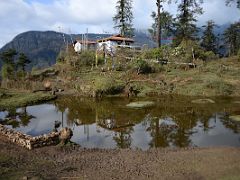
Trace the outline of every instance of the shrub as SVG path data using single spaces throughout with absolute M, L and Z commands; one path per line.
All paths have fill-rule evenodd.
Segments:
M 217 55 L 213 54 L 215 53 L 211 51 L 202 51 L 198 53 L 198 58 L 202 59 L 200 60 L 208 61 L 212 60 L 217 59 Z
M 95 52 L 93 51 L 83 51 L 85 52 L 80 52 L 82 53 L 78 55 L 79 63 L 79 65 L 92 66 L 94 63 L 95 65 Z
M 136 65 L 136 69 L 137 67 L 138 74 L 143 74 L 152 73 L 153 71 L 152 67 L 144 60 L 143 59 L 139 59 L 138 61 L 137 59 Z
M 193 61 L 193 54 L 195 59 L 200 59 L 202 60 L 211 59 L 216 56 L 211 52 L 205 52 L 196 41 L 187 40 L 189 41 L 184 40 L 180 45 L 172 50 L 171 55 L 175 57 L 175 60 L 177 57 L 177 60 L 182 62 L 186 62 L 188 63 Z
M 142 58 L 145 59 L 163 59 L 163 52 L 162 48 L 153 48 L 155 49 L 151 49 L 144 51 L 143 52 L 141 55 Z

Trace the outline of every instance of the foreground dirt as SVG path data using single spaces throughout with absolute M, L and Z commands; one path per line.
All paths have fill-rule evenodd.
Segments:
M 29 151 L 10 143 L 2 138 L 0 140 L 0 179 L 240 179 L 240 148 L 219 148 L 187 149 L 152 149 L 147 151 L 123 150 L 113 150 L 85 149 L 78 147 L 47 147 Z

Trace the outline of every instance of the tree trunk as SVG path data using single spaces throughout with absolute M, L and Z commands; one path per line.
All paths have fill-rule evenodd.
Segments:
M 158 11 L 157 15 L 158 17 L 157 28 L 157 47 L 160 48 L 161 46 L 161 0 L 157 0 L 157 4 L 156 2 Z

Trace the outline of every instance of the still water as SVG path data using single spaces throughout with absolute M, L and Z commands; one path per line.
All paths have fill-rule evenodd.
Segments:
M 154 147 L 192 147 L 233 146 L 240 147 L 240 123 L 229 118 L 230 115 L 240 115 L 240 107 L 239 100 L 235 98 L 216 98 L 214 104 L 195 104 L 191 103 L 192 99 L 184 97 L 159 97 L 143 99 L 129 99 L 116 97 L 108 98 L 98 101 L 92 99 L 69 96 L 60 98 L 53 102 L 20 108 L 6 112 L 0 112 L 0 122 L 9 127 L 33 136 L 51 132 L 53 130 L 56 123 L 62 127 L 70 127 L 73 131 L 72 141 L 84 147 L 91 148 L 130 148 L 134 149 L 139 148 L 145 150 Z M 155 106 L 151 107 L 138 109 L 130 108 L 126 106 L 130 102 L 140 100 L 155 101 Z M 8 122 L 3 120 L 6 116 L 17 120 Z

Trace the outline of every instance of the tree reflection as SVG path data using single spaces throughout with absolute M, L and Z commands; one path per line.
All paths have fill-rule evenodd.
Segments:
M 1 121 L 1 124 L 5 125 L 12 126 L 12 128 L 17 128 L 21 126 L 28 126 L 29 122 L 30 124 L 31 119 L 32 119 L 35 117 L 27 113 L 27 107 L 24 107 L 22 108 L 17 111 L 17 108 L 12 108 L 8 109 L 8 113 L 4 120 Z
M 115 141 L 118 148 L 130 148 L 131 146 L 132 141 L 131 134 L 133 130 L 132 128 L 125 128 L 127 129 L 123 129 L 117 132 L 115 132 L 115 134 L 113 138 L 114 142 Z
M 235 133 L 237 134 L 240 133 L 240 123 L 229 118 L 229 115 L 226 113 L 224 114 L 223 115 L 219 117 L 220 121 L 222 122 L 225 127 L 230 129 Z

